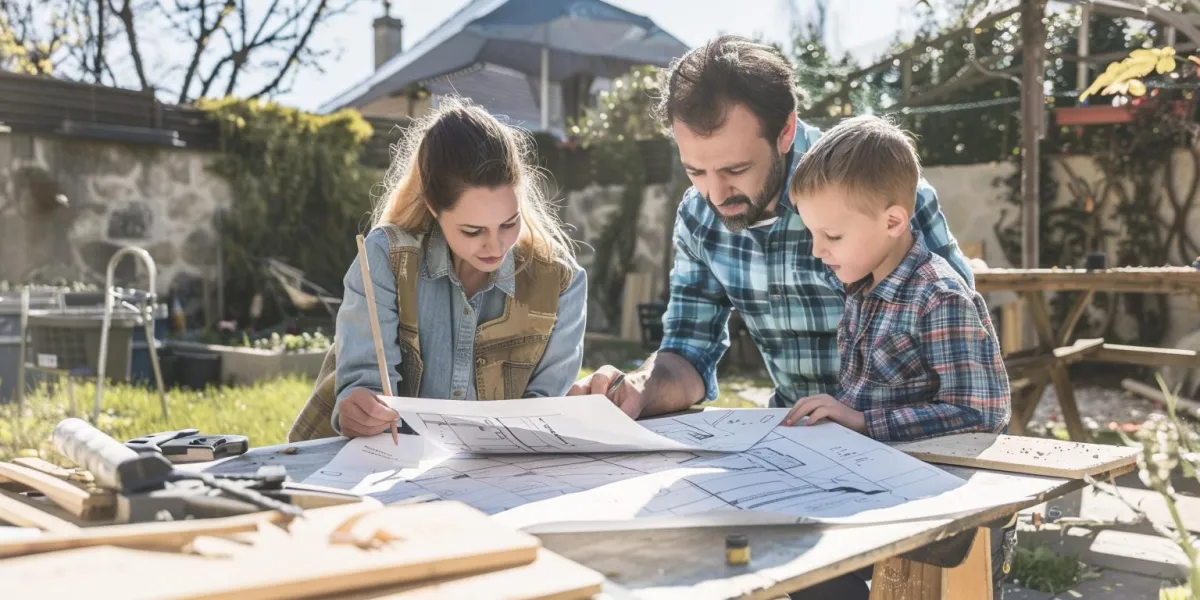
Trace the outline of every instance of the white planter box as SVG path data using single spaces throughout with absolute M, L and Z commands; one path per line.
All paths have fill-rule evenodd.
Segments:
M 286 375 L 301 375 L 315 379 L 321 367 L 326 351 L 313 351 L 293 353 L 251 348 L 172 341 L 171 344 L 182 349 L 207 351 L 218 354 L 221 358 L 221 378 L 224 383 L 234 385 L 245 385 Z

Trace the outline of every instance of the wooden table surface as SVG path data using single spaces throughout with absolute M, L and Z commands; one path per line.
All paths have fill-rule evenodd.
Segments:
M 1101 270 L 1065 269 L 984 269 L 973 272 L 977 290 L 981 292 L 1020 291 L 1094 291 L 1160 293 L 1175 293 L 1200 291 L 1200 271 L 1189 267 L 1124 267 Z
M 870 565 L 1009 516 L 1022 509 L 1061 496 L 1084 486 L 1082 481 L 953 467 L 942 467 L 967 481 L 968 486 L 1022 487 L 1032 495 L 1028 500 L 949 518 L 855 526 L 825 526 L 803 525 L 725 528 L 713 527 L 574 534 L 549 534 L 540 536 L 546 548 L 606 575 L 606 592 L 613 598 L 773 598 Z M 292 479 L 300 481 L 328 462 L 347 441 L 343 437 L 252 449 L 245 455 L 198 467 L 213 473 L 252 473 L 260 466 L 285 464 Z M 751 549 L 751 564 L 732 568 L 725 563 L 724 537 L 735 530 L 748 536 Z M 1131 470 L 1130 465 L 1096 477 L 1102 480 Z M 294 446 L 299 452 L 284 455 L 283 449 Z

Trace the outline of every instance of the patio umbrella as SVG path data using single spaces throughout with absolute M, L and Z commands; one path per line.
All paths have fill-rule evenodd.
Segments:
M 638 63 L 665 66 L 674 58 L 687 51 L 687 46 L 660 28 L 650 19 L 618 8 L 600 0 L 473 0 L 413 47 L 383 64 L 366 80 L 326 105 L 322 110 L 334 110 L 346 106 L 362 106 L 412 84 L 452 73 L 479 63 L 491 63 L 540 77 L 542 128 L 548 128 L 548 89 L 550 81 L 559 81 L 580 72 L 587 72 L 603 77 L 617 77 Z

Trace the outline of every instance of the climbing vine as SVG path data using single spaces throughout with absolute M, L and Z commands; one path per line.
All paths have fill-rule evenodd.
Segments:
M 358 162 L 373 129 L 356 111 L 343 111 L 322 117 L 272 103 L 252 100 L 225 99 L 198 103 L 220 125 L 222 151 L 212 168 L 230 183 L 235 199 L 217 226 L 224 254 L 226 317 L 245 321 L 253 296 L 267 288 L 260 260 L 273 257 L 304 271 L 307 278 L 336 294 L 341 292 L 341 280 L 356 251 L 354 236 L 370 207 L 370 189 L 379 176 Z M 285 313 L 284 300 L 264 306 L 264 320 L 269 322 L 272 308 Z
M 625 278 L 633 269 L 638 236 L 638 223 L 644 196 L 647 174 L 638 142 L 662 136 L 653 120 L 651 108 L 657 83 L 654 67 L 635 67 L 630 72 L 614 81 L 611 90 L 601 94 L 595 106 L 589 108 L 570 128 L 571 139 L 589 152 L 598 180 L 613 182 L 622 186 L 620 201 L 593 244 L 594 258 L 589 278 L 608 323 L 620 323 Z

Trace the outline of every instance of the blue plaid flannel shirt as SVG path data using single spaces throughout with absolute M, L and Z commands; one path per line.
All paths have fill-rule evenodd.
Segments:
M 728 325 L 731 310 L 737 310 L 762 356 L 776 389 L 770 405 L 787 408 L 800 398 L 820 393 L 837 393 L 839 366 L 836 332 L 845 301 L 844 289 L 812 254 L 813 239 L 789 199 L 786 183 L 774 218 L 734 234 L 725 227 L 695 187 L 688 188 L 678 209 L 674 230 L 675 257 L 671 273 L 669 305 L 663 318 L 664 332 L 659 351 L 681 355 L 693 365 L 706 384 L 706 401 L 717 398 L 716 366 L 730 345 Z M 946 224 L 933 188 L 923 178 L 918 185 L 912 230 L 922 233 L 933 251 L 946 258 L 973 289 L 974 277 Z M 801 155 L 820 137 L 820 131 L 797 120 L 798 132 L 788 159 L 789 180 Z
M 872 278 L 848 286 L 848 297 L 837 335 L 842 363 L 838 401 L 864 414 L 868 436 L 881 441 L 906 441 L 959 432 L 999 432 L 1007 426 L 1011 412 L 1009 380 L 989 313 L 982 296 L 968 286 L 945 259 L 931 253 L 918 233 L 911 248 L 897 268 L 868 293 L 863 293 Z

